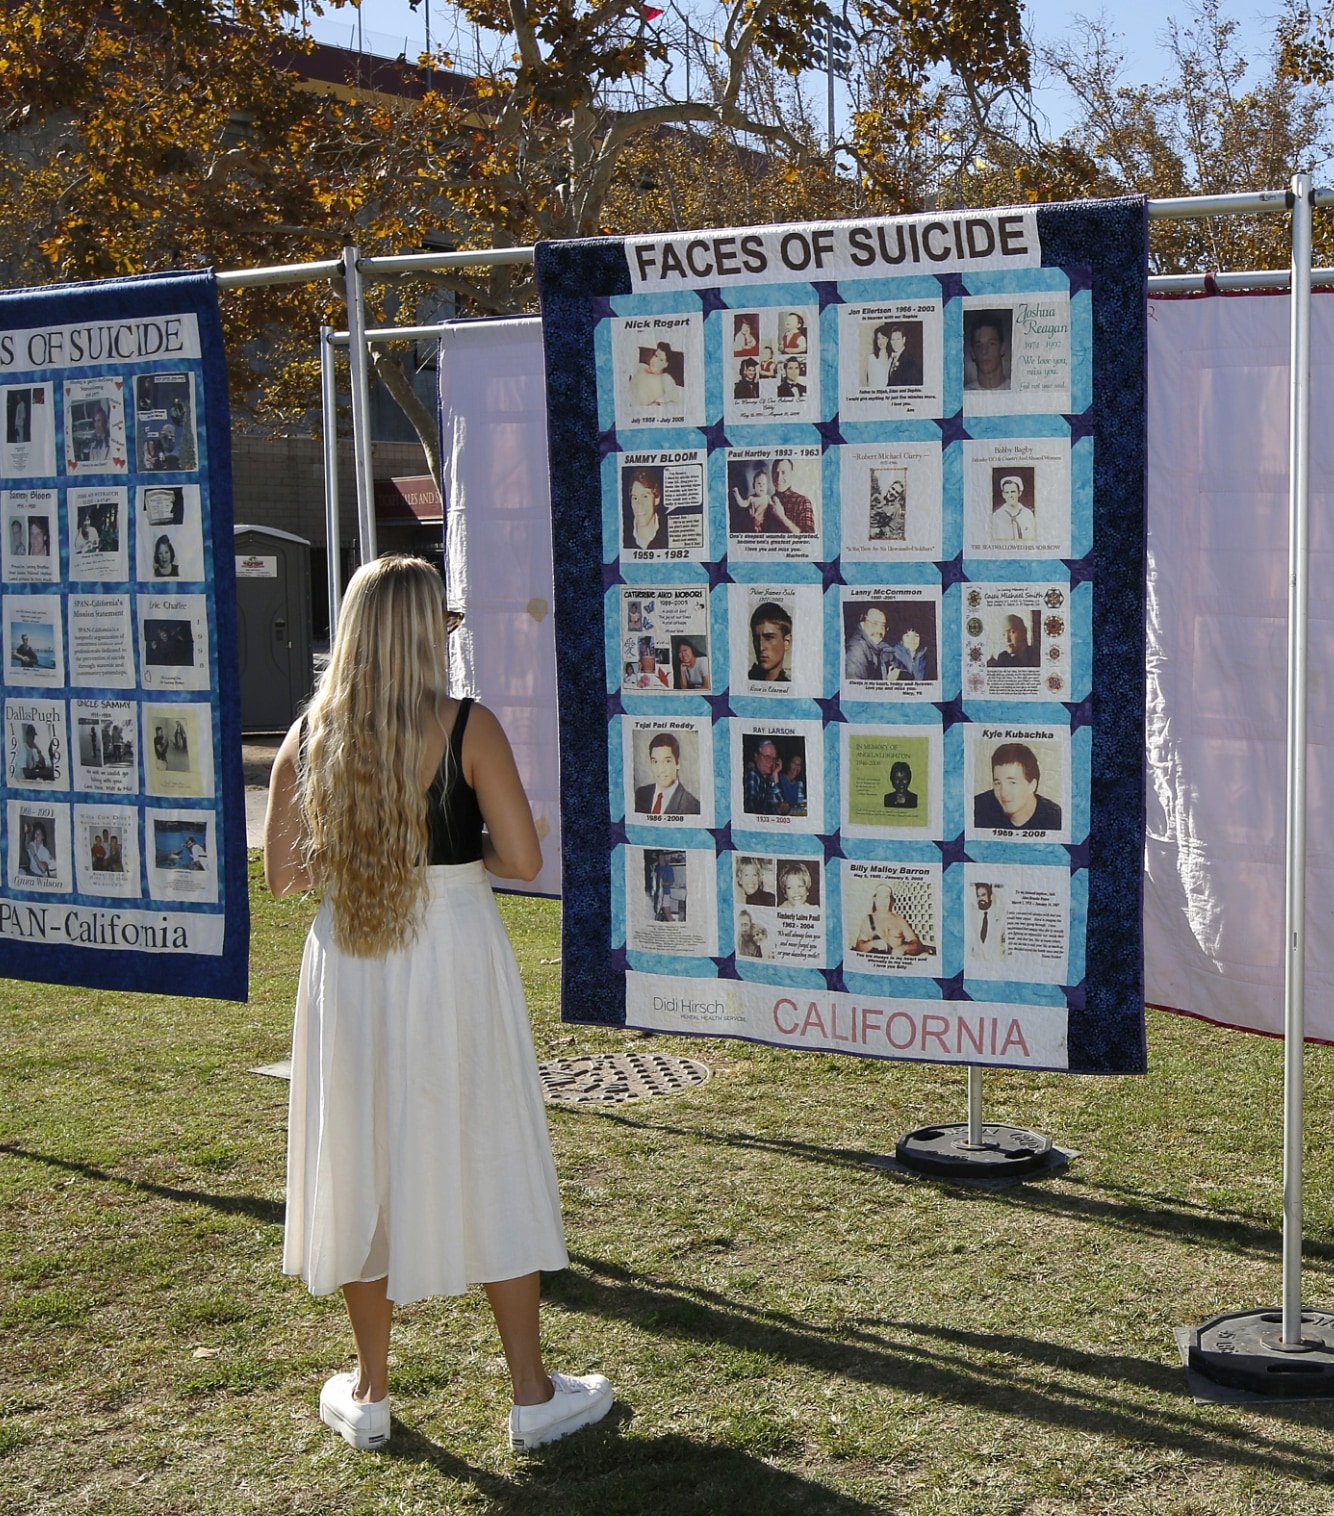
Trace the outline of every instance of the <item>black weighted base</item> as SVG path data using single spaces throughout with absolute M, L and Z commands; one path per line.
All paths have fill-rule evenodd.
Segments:
M 966 1122 L 926 1126 L 906 1134 L 896 1145 L 895 1158 L 905 1168 L 937 1176 L 1012 1177 L 1045 1171 L 1061 1160 L 1054 1151 L 1051 1138 L 1041 1133 L 1006 1125 L 985 1124 L 980 1129 L 981 1145 L 968 1147 L 968 1126 Z
M 1188 1366 L 1215 1383 L 1273 1398 L 1320 1398 L 1334 1396 L 1334 1312 L 1304 1311 L 1301 1317 L 1301 1344 L 1289 1346 L 1282 1343 L 1282 1312 L 1276 1309 L 1234 1313 L 1216 1317 L 1193 1331 L 1188 1346 Z

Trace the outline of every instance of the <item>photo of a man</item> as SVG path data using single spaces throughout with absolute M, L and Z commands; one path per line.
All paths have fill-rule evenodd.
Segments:
M 1012 313 L 1007 309 L 972 311 L 965 318 L 965 360 L 964 391 L 1007 390 L 1010 384 L 1009 360 Z
M 865 358 L 865 384 L 867 388 L 904 387 L 920 386 L 924 379 L 921 359 L 922 339 L 922 322 L 916 321 L 876 324 L 871 332 L 870 349 Z
M 626 548 L 653 551 L 667 549 L 670 541 L 665 512 L 661 509 L 663 490 L 663 469 L 659 467 L 641 467 L 625 474 L 622 479 L 623 507 L 623 544 Z
M 802 771 L 806 764 L 806 742 L 804 737 L 787 735 L 776 738 L 759 733 L 750 733 L 742 736 L 742 761 L 743 765 L 742 806 L 745 813 L 752 815 L 790 816 L 798 808 L 784 796 L 783 781 L 784 773 L 794 757 L 800 758 Z
M 1007 614 L 1004 619 L 1004 648 L 986 660 L 988 667 L 1001 668 L 1038 668 L 1040 663 L 1039 647 L 1030 639 L 1030 621 L 1023 616 L 1018 614 Z M 1036 613 L 1030 613 L 1032 621 L 1036 622 Z
M 899 908 L 892 886 L 885 882 L 876 886 L 871 895 L 869 910 L 853 927 L 851 946 L 855 952 L 900 957 L 934 955 L 935 949 L 923 943 L 919 934 Z
M 195 646 L 191 622 L 183 619 L 156 620 L 146 618 L 144 622 L 144 660 L 147 665 L 162 667 L 190 667 L 194 665 Z
M 872 602 L 863 607 L 855 627 L 845 641 L 845 676 L 848 680 L 867 681 L 879 681 L 883 679 L 888 650 L 884 644 L 887 622 L 884 610 Z
M 80 461 L 93 462 L 108 462 L 111 458 L 111 444 L 108 413 L 104 405 L 98 404 L 91 409 L 91 433 L 85 435 L 82 440 L 78 456 Z
M 49 744 L 46 753 L 39 746 L 37 728 L 31 723 L 23 723 L 22 728 L 22 738 L 16 762 L 17 767 L 22 777 L 28 780 L 50 781 L 55 778 L 54 760 L 57 747 L 53 739 Z
M 743 909 L 737 915 L 736 952 L 737 957 L 763 958 L 770 955 L 766 947 L 768 932 L 766 927 L 754 922 L 752 912 Z
M 1029 542 L 1037 539 L 1037 525 L 1035 512 L 1026 500 L 1025 478 L 1017 471 L 1002 474 L 999 481 L 1000 501 L 993 504 L 990 525 L 990 534 L 992 542 Z
M 845 640 L 844 679 L 850 682 L 896 685 L 922 684 L 934 678 L 933 657 L 936 634 L 936 608 L 934 603 L 913 601 L 859 602 L 844 603 L 843 612 Z
M 10 390 L 7 397 L 6 442 L 11 445 L 28 444 L 31 440 L 31 417 L 32 391 L 25 389 Z
M 1005 742 L 996 747 L 991 756 L 992 786 L 990 790 L 974 796 L 974 827 L 981 829 L 1002 829 L 1018 831 L 1059 831 L 1064 823 L 1061 806 L 1038 792 L 1041 775 L 1036 756 L 1030 747 L 1021 742 Z
M 795 535 L 813 535 L 816 529 L 814 513 L 810 499 L 792 487 L 793 463 L 789 457 L 780 457 L 774 462 L 772 472 L 773 490 L 771 514 L 775 519 L 776 527 Z
M 760 399 L 759 363 L 757 358 L 749 357 L 741 360 L 739 367 L 739 376 L 734 385 L 734 398 L 738 400 L 756 400 Z
M 688 870 L 684 852 L 653 849 L 644 849 L 645 889 L 648 908 L 654 921 L 668 923 L 684 923 L 687 919 L 687 884 Z
M 790 675 L 784 664 L 790 657 L 792 637 L 792 621 L 789 612 L 776 602 L 766 601 L 756 608 L 750 618 L 750 629 L 755 661 L 748 671 L 748 679 L 758 682 L 790 682 Z
M 782 376 L 777 387 L 777 396 L 781 399 L 804 399 L 807 392 L 807 385 L 803 382 L 804 370 L 802 362 L 795 358 L 789 358 L 784 361 L 782 368 Z
M 25 631 L 20 634 L 18 643 L 13 648 L 11 657 L 14 664 L 20 668 L 32 670 L 41 666 L 42 659 L 37 649 L 33 644 L 29 633 Z
M 870 469 L 868 519 L 868 540 L 901 541 L 905 540 L 907 495 L 906 472 L 902 470 L 884 470 Z
M 634 795 L 635 812 L 648 815 L 677 814 L 700 815 L 700 801 L 680 781 L 680 743 L 675 733 L 661 732 L 651 737 L 648 753 L 653 782 L 636 787 Z
M 973 898 L 967 911 L 969 954 L 975 961 L 987 963 L 1003 963 L 1006 957 L 1005 938 L 1005 913 L 994 885 L 989 882 L 978 881 L 973 884 Z

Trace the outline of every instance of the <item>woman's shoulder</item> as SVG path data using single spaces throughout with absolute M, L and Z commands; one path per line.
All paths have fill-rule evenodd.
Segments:
M 469 698 L 465 700 L 450 697 L 451 713 L 445 718 L 451 735 L 462 715 L 465 702 L 467 706 L 464 740 L 471 747 L 478 744 L 485 745 L 493 742 L 498 738 L 505 741 L 503 728 L 498 718 L 492 710 L 479 701 Z
M 464 723 L 461 735 L 463 753 L 471 761 L 479 752 L 485 760 L 486 752 L 498 742 L 506 742 L 502 726 L 493 712 L 481 702 L 469 697 L 439 696 L 433 706 L 434 722 L 446 745 L 454 745 L 460 722 Z

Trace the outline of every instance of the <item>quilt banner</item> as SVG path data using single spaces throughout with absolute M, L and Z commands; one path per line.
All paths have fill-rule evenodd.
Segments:
M 1145 1068 L 1141 907 L 1144 807 L 1145 202 L 1124 201 L 554 244 L 537 248 L 548 384 L 564 845 L 563 1014 L 565 1018 L 881 1057 L 1090 1072 L 1136 1072 Z
M 229 418 L 222 338 L 213 276 L 204 272 L 52 287 L 0 295 L 0 628 L 4 746 L 0 824 L 0 974 L 20 979 L 236 999 L 247 996 L 249 931 L 239 720 Z

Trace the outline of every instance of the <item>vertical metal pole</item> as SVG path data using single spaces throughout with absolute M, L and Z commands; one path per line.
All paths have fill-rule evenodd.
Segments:
M 323 457 L 324 467 L 329 621 L 330 639 L 334 636 L 341 607 L 341 543 L 339 509 L 337 438 L 337 412 L 335 354 L 331 341 L 333 327 L 322 326 L 320 332 Z
M 968 1129 L 967 1143 L 970 1148 L 980 1147 L 982 1142 L 982 1087 L 983 1071 L 981 1066 L 969 1065 L 967 1071 Z
M 1285 921 L 1285 1021 L 1282 1343 L 1294 1347 L 1301 1342 L 1301 1298 L 1304 1030 L 1308 582 L 1309 576 L 1309 525 L 1310 297 L 1312 242 L 1311 179 L 1299 173 L 1292 178 L 1291 371 L 1289 474 L 1289 557 Z
M 354 455 L 356 474 L 360 562 L 370 562 L 378 556 L 374 510 L 373 472 L 370 427 L 369 372 L 363 292 L 359 263 L 359 251 L 353 244 L 343 248 L 343 259 L 348 321 Z

